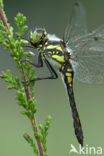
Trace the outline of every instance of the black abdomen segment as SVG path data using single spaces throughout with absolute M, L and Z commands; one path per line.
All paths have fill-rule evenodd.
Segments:
M 73 73 L 72 68 L 68 60 L 67 62 L 63 63 L 62 67 L 61 65 L 61 69 L 60 71 L 62 72 L 65 84 L 66 84 L 68 96 L 69 96 L 69 100 L 72 112 L 73 121 L 74 131 L 75 129 L 75 134 L 79 143 L 83 146 L 83 133 L 81 124 L 79 116 L 76 105 L 74 97 L 73 88 Z

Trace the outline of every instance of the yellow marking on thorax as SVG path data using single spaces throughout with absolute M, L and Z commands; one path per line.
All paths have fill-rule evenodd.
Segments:
M 62 48 L 59 46 L 54 45 L 51 45 L 47 46 L 47 49 L 55 49 L 56 48 L 58 50 L 62 51 Z
M 51 52 L 54 54 L 55 54 L 55 51 Z
M 64 70 L 64 66 L 62 66 L 62 70 Z
M 47 48 L 44 46 L 43 49 L 44 50 Z
M 59 62 L 65 62 L 64 57 L 64 56 L 52 55 L 52 58 L 58 61 Z
M 43 45 L 41 44 L 39 46 L 41 49 Z
M 56 54 L 59 54 L 59 51 L 56 51 Z
M 46 42 L 45 45 L 48 45 L 48 42 Z
M 48 51 L 49 54 L 52 54 L 54 52 Z

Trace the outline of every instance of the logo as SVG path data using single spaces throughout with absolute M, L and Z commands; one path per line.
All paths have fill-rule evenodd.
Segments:
M 98 146 L 100 147 L 89 146 L 87 145 L 83 147 L 82 147 L 80 144 L 78 149 L 76 149 L 76 148 L 72 143 L 71 145 L 71 150 L 70 148 L 69 154 L 73 153 L 80 154 L 82 155 L 80 156 L 85 155 L 99 155 L 103 154 L 103 151 L 102 147 Z

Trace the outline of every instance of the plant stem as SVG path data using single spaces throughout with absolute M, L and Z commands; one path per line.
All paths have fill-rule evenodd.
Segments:
M 40 156 L 44 156 L 44 153 L 43 152 L 41 143 L 39 139 L 37 139 L 37 144 L 39 149 L 40 155 Z M 33 120 L 35 127 L 36 131 L 35 129 L 35 133 L 39 134 L 37 133 L 39 133 L 37 126 L 35 115 L 34 116 L 34 120 Z
M 36 139 L 38 148 L 40 155 L 40 156 L 44 156 L 44 155 L 41 143 L 39 139 Z M 35 126 L 35 133 L 39 134 L 37 133 L 39 133 L 37 126 L 35 115 L 34 114 L 34 119 L 32 120 L 33 124 L 33 129 Z M 28 101 L 30 98 L 28 87 L 25 87 L 25 91 L 27 99 Z M 24 82 L 26 82 L 26 78 L 24 77 Z M 23 75 L 24 76 L 24 71 L 22 67 Z
M 0 5 L 0 14 L 2 21 L 4 25 L 4 27 L 5 25 L 7 29 L 10 34 L 10 31 L 7 23 L 3 13 L 2 11 L 2 7 Z
M 25 91 L 27 99 L 28 101 L 30 98 L 29 91 L 27 85 L 25 88 Z M 26 82 L 26 79 L 24 75 L 24 71 L 22 66 L 21 65 L 23 75 L 22 73 L 22 75 L 24 78 L 24 82 Z M 22 65 L 22 62 L 21 63 Z
M 36 139 L 39 151 L 40 155 L 40 156 L 44 156 L 44 153 L 43 152 L 41 143 L 39 139 Z M 34 116 L 33 122 L 32 120 L 34 127 L 33 125 L 33 129 L 35 126 L 35 133 L 39 134 L 37 133 L 39 133 L 37 126 L 35 115 Z M 25 91 L 27 99 L 28 101 L 30 98 L 28 87 L 25 87 Z M 23 75 L 24 77 L 24 71 L 22 67 Z M 24 78 L 24 82 L 26 82 L 25 76 Z
M 0 5 L 0 13 L 1 19 L 4 25 L 7 29 L 10 34 L 11 34 L 10 31 L 9 27 L 8 26 L 7 22 L 2 11 L 2 7 Z M 37 145 L 39 152 L 40 156 L 44 156 L 44 151 L 43 153 L 42 145 L 39 139 L 36 139 Z M 33 122 L 32 120 L 34 127 L 33 125 L 33 129 L 35 126 L 35 133 L 39 134 L 39 133 L 36 121 L 35 114 L 34 117 Z M 28 87 L 25 87 L 25 93 L 28 101 L 30 98 L 30 96 Z M 24 78 L 24 82 L 26 82 L 26 79 L 24 75 L 24 71 L 22 66 L 21 65 L 23 75 L 22 73 L 22 75 Z

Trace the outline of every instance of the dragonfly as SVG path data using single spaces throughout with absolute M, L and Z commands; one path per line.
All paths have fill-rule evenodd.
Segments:
M 79 144 L 83 145 L 84 139 L 82 127 L 79 115 L 76 104 L 73 88 L 73 78 L 75 77 L 80 81 L 84 83 L 90 84 L 92 83 L 99 84 L 104 83 L 104 25 L 101 26 L 95 30 L 91 31 L 93 32 L 88 32 L 87 24 L 86 19 L 86 12 L 81 2 L 77 0 L 73 5 L 72 14 L 70 21 L 66 28 L 62 39 L 53 34 L 48 34 L 44 28 L 36 28 L 33 32 L 31 31 L 30 33 L 29 42 L 32 47 L 38 51 L 38 63 L 34 63 L 28 60 L 26 60 L 36 67 L 43 67 L 44 62 L 50 73 L 50 76 L 39 78 L 35 78 L 30 81 L 40 80 L 51 79 L 57 79 L 58 77 L 57 71 L 55 66 L 53 66 L 54 62 L 58 67 L 58 70 L 62 76 L 62 77 L 64 81 L 69 99 L 69 101 L 72 113 L 74 131 Z

